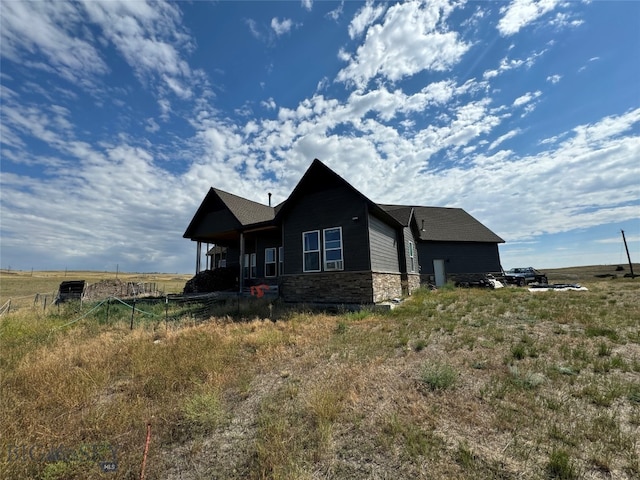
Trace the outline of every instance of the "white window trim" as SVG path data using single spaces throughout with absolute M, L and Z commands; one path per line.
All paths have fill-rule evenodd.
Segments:
M 322 240 L 320 233 L 320 230 L 313 230 L 309 231 L 302 232 L 303 260 L 303 273 L 312 272 L 320 272 L 322 264 L 318 261 L 318 269 L 311 270 L 306 268 L 305 257 L 307 253 L 318 253 L 318 259 L 319 261 L 321 256 Z M 305 234 L 317 233 L 318 239 L 318 250 L 308 250 L 310 251 L 305 250 Z
M 278 275 L 283 275 L 284 273 L 284 248 L 285 247 L 282 246 L 278 247 Z
M 277 270 L 278 266 L 277 257 L 277 248 L 275 247 L 267 247 L 269 248 L 265 248 L 265 259 L 264 270 L 265 278 L 272 278 L 277 276 Z M 276 272 L 272 275 L 267 275 L 267 265 L 271 265 L 270 264 L 274 265 L 273 271 Z M 273 261 L 271 262 L 267 262 L 267 251 L 273 251 Z
M 344 253 L 343 244 L 342 227 L 338 226 L 339 227 L 333 227 L 327 228 L 323 230 L 323 240 L 322 244 L 323 248 L 323 266 L 325 271 L 340 271 L 344 270 Z M 339 246 L 340 256 L 340 260 L 334 260 L 328 261 L 326 257 L 327 256 L 326 237 L 326 232 L 329 230 L 338 230 L 340 234 L 340 248 Z M 327 263 L 334 263 L 334 262 L 339 264 L 339 266 L 330 268 Z M 331 248 L 330 251 L 334 251 L 339 249 Z

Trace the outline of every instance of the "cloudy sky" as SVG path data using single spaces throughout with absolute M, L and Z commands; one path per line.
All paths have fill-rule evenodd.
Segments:
M 181 237 L 195 211 L 211 186 L 267 204 L 270 191 L 275 204 L 284 201 L 313 159 L 317 157 L 375 202 L 462 207 L 507 241 L 500 248 L 503 268 L 532 265 L 542 268 L 579 265 L 627 263 L 620 231 L 625 230 L 633 261 L 640 260 L 640 2 L 535 0 L 493 1 L 445 1 L 391 3 L 344 1 L 173 2 L 124 0 L 64 2 L 0 1 L 1 188 L 0 267 L 16 269 L 77 269 L 179 272 L 195 271 L 195 244 Z

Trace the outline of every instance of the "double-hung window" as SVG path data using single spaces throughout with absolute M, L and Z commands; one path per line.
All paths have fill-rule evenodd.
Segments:
M 256 261 L 256 253 L 251 253 L 250 258 L 250 278 L 256 278 L 257 274 Z
M 276 262 L 276 248 L 265 248 L 265 277 L 275 277 L 277 273 L 276 270 L 277 263 Z
M 320 264 L 320 230 L 303 232 L 303 272 L 317 272 L 321 271 Z
M 326 271 L 343 270 L 343 256 L 342 233 L 341 227 L 336 227 L 332 228 L 324 229 L 323 233 L 324 241 L 324 270 Z
M 283 276 L 284 272 L 284 251 L 283 247 L 279 247 L 278 250 L 278 274 Z
M 303 272 L 335 271 L 344 269 L 342 234 L 342 227 L 333 227 L 322 230 L 322 239 L 319 230 L 306 232 L 303 233 Z M 321 261 L 321 249 L 322 251 L 322 264 Z

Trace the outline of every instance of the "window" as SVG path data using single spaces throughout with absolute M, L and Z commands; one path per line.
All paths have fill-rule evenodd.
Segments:
M 248 280 L 249 276 L 249 254 L 244 254 L 243 265 L 242 264 L 243 278 Z
M 303 232 L 303 272 L 320 272 L 320 232 L 318 231 Z
M 415 267 L 414 250 L 414 246 L 413 242 L 409 241 L 409 255 L 410 267 L 410 271 L 413 272 L 415 271 Z
M 276 248 L 265 248 L 265 277 L 276 277 Z
M 342 241 L 342 236 L 341 227 L 336 227 L 334 228 L 325 229 L 323 233 L 324 237 L 324 268 L 326 271 L 339 270 L 343 270 Z
M 250 278 L 256 278 L 257 271 L 256 270 L 256 255 L 257 254 L 254 253 L 250 254 Z
M 279 275 L 283 275 L 284 271 L 284 253 L 283 255 L 284 250 L 283 247 L 279 247 L 278 250 L 278 256 L 279 264 L 278 262 Z

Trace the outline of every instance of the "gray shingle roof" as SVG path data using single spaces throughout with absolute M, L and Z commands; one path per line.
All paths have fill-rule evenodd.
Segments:
M 494 243 L 504 243 L 504 240 L 497 235 L 473 217 L 464 210 L 459 208 L 392 205 L 379 205 L 407 227 L 413 213 L 420 236 L 420 240 L 429 241 L 489 242 Z
M 275 216 L 275 208 L 261 204 L 235 195 L 215 188 L 213 189 L 220 199 L 243 226 L 255 224 L 273 220 Z

